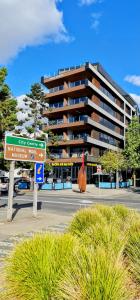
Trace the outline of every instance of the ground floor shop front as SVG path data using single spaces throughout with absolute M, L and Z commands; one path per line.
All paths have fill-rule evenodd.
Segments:
M 54 182 L 57 181 L 61 181 L 63 182 L 70 181 L 73 183 L 77 183 L 78 173 L 81 166 L 81 163 L 57 163 L 53 162 L 55 163 L 51 163 L 52 169 L 50 173 L 49 174 L 50 177 L 53 177 Z M 97 171 L 97 163 L 86 163 L 85 166 L 86 171 L 87 175 L 87 183 L 90 184 L 94 183 L 94 173 L 98 172 Z

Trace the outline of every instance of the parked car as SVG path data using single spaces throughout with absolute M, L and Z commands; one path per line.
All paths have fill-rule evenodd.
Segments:
M 4 177 L 0 177 L 0 190 L 1 194 L 3 192 L 8 192 L 9 183 L 9 179 L 10 178 L 6 177 L 2 176 Z
M 14 184 L 14 190 L 16 191 L 22 189 L 30 189 L 30 184 L 31 184 L 29 179 L 25 178 L 22 177 L 22 178 L 15 179 Z
M 26 178 L 20 177 L 18 178 L 14 178 L 14 192 L 16 192 L 20 189 L 30 189 L 30 180 Z M 2 176 L 4 177 L 0 177 L 0 193 L 8 193 L 9 185 L 9 179 L 10 178 L 6 177 Z

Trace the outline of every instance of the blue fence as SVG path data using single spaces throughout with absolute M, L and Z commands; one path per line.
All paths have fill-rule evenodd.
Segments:
M 65 183 L 44 183 L 41 188 L 41 190 L 59 190 L 68 189 L 72 189 L 72 184 L 71 182 L 67 182 Z
M 116 188 L 116 183 L 114 182 L 101 182 L 97 184 L 97 187 L 105 189 L 111 189 L 112 187 L 112 189 Z M 122 188 L 126 188 L 130 187 L 130 181 L 126 182 L 119 182 L 119 187 Z

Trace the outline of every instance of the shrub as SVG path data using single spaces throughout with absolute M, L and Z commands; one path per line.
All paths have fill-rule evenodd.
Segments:
M 8 290 L 11 295 L 26 300 L 47 300 L 54 299 L 54 296 L 57 291 L 57 287 L 60 280 L 63 275 L 64 270 L 67 264 L 71 257 L 74 248 L 77 244 L 77 240 L 69 234 L 61 235 L 49 234 L 44 235 L 38 235 L 30 240 L 25 241 L 17 246 L 14 251 L 8 262 L 7 270 Z
M 132 225 L 129 231 L 129 238 L 127 244 L 126 243 L 125 254 L 127 255 L 130 268 L 130 272 L 131 272 L 135 280 L 139 283 L 140 283 L 140 222 L 138 221 Z
M 93 227 L 93 225 L 86 230 L 81 236 L 81 242 L 88 247 L 96 249 L 99 245 L 100 246 L 108 251 L 110 251 L 110 250 L 116 254 L 121 253 L 122 253 L 125 247 L 127 239 L 127 232 L 122 235 L 122 233 L 119 228 L 119 226 L 113 226 L 115 225 L 111 223 L 109 224 L 105 224 L 103 227 L 102 224 L 95 224 Z
M 82 233 L 86 231 L 91 225 L 100 224 L 101 222 L 104 226 L 105 222 L 105 220 L 102 216 L 100 212 L 95 209 L 91 208 L 86 208 L 78 211 L 75 215 L 70 225 L 69 230 L 71 233 L 80 237 Z
M 131 296 L 126 288 L 127 284 L 128 274 L 126 269 L 124 269 L 120 256 L 118 257 L 114 256 L 111 252 L 106 251 L 99 246 L 94 252 L 88 250 L 83 247 L 80 252 L 73 259 L 66 271 L 64 279 L 60 282 L 59 287 L 59 294 L 57 299 L 72 300 L 129 300 Z

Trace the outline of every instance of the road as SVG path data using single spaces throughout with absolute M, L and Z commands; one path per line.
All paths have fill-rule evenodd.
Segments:
M 133 209 L 135 209 L 140 210 L 140 193 L 132 193 L 125 195 L 117 195 L 109 197 L 105 197 L 101 196 L 95 197 L 92 195 L 87 195 L 76 193 L 71 194 L 67 193 L 66 194 L 62 194 L 58 191 L 57 193 L 52 192 L 47 194 L 39 192 L 38 197 L 38 208 L 47 210 L 50 212 L 54 212 L 63 214 L 64 213 L 68 214 L 74 212 L 83 207 L 91 206 L 92 205 L 96 203 L 101 203 L 111 205 L 120 203 L 125 205 Z M 16 196 L 14 199 L 14 208 L 21 209 L 22 207 L 26 208 L 27 207 L 32 207 L 32 202 L 33 196 L 30 192 L 28 193 L 24 193 L 21 195 Z M 0 204 L 0 212 L 6 209 L 7 201 L 7 196 L 3 197 L 1 197 Z

